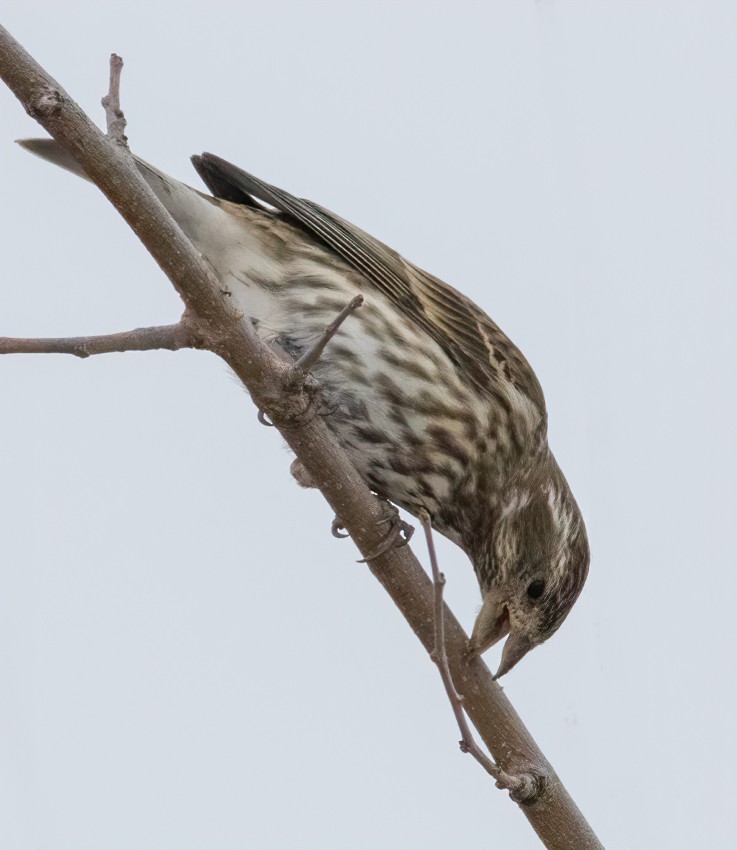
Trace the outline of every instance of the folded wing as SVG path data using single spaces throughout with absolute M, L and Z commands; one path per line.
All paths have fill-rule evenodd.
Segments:
M 540 386 L 531 368 L 521 353 L 491 319 L 469 299 L 448 285 L 410 263 L 390 248 L 332 212 L 308 200 L 298 198 L 261 180 L 213 154 L 206 153 L 191 160 L 203 180 L 216 197 L 253 206 L 259 201 L 270 205 L 303 228 L 363 275 L 366 280 L 397 306 L 407 318 L 415 323 L 440 345 L 456 368 L 482 393 L 497 398 L 504 382 L 508 382 L 522 392 L 537 406 L 544 418 L 544 400 Z

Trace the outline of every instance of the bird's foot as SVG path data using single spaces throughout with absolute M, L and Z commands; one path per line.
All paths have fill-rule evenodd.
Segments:
M 317 487 L 312 477 L 299 459 L 295 459 L 290 466 L 290 473 L 299 486 L 310 489 Z
M 379 522 L 383 524 L 389 524 L 389 530 L 384 540 L 379 547 L 365 558 L 358 561 L 358 563 L 365 563 L 382 555 L 394 548 L 400 548 L 408 543 L 414 533 L 414 527 L 400 518 L 398 510 L 388 502 L 384 502 L 389 515 Z
M 343 524 L 343 521 L 340 517 L 336 515 L 333 520 L 331 527 L 331 532 L 333 536 L 340 539 L 349 537 L 350 535 L 344 531 L 345 527 Z

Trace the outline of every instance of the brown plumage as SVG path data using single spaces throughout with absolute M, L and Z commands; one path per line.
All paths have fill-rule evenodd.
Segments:
M 348 222 L 316 204 L 295 197 L 208 153 L 192 161 L 215 198 L 203 195 L 139 161 L 140 171 L 200 251 L 206 256 L 262 337 L 295 357 L 306 351 L 353 294 L 363 293 L 365 305 L 345 321 L 313 370 L 326 395 L 326 420 L 369 485 L 378 494 L 414 514 L 426 508 L 435 528 L 467 551 L 478 578 L 484 600 L 471 639 L 471 649 L 480 653 L 509 633 L 497 676 L 507 672 L 528 650 L 546 640 L 564 620 L 583 587 L 589 564 L 588 542 L 580 511 L 547 445 L 547 417 L 542 389 L 524 356 L 489 317 L 469 299 Z M 32 140 L 23 144 L 36 153 L 78 173 L 79 169 L 53 142 Z

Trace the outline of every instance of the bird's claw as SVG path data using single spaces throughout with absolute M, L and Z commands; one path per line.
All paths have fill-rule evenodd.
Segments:
M 381 521 L 390 523 L 390 529 L 386 537 L 378 549 L 356 563 L 365 563 L 382 555 L 394 548 L 400 548 L 408 543 L 414 533 L 414 527 L 400 518 L 396 509 L 393 509 L 392 515 Z
M 265 426 L 270 427 L 274 427 L 274 423 L 269 419 L 267 415 L 263 409 L 259 409 L 257 414 L 257 418 L 260 423 Z
M 332 522 L 331 528 L 331 532 L 333 536 L 340 539 L 349 537 L 349 533 L 343 533 L 342 529 L 345 528 L 342 522 L 341 518 L 336 515 Z

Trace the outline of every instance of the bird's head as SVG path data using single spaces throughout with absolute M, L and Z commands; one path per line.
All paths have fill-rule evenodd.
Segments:
M 585 527 L 578 507 L 562 476 L 530 490 L 520 489 L 512 493 L 495 524 L 489 550 L 481 555 L 486 563 L 477 565 L 477 572 L 482 578 L 483 604 L 474 626 L 469 648 L 474 653 L 481 653 L 508 635 L 495 679 L 504 675 L 532 649 L 546 640 L 556 631 L 568 614 L 583 588 L 589 568 L 589 548 Z

